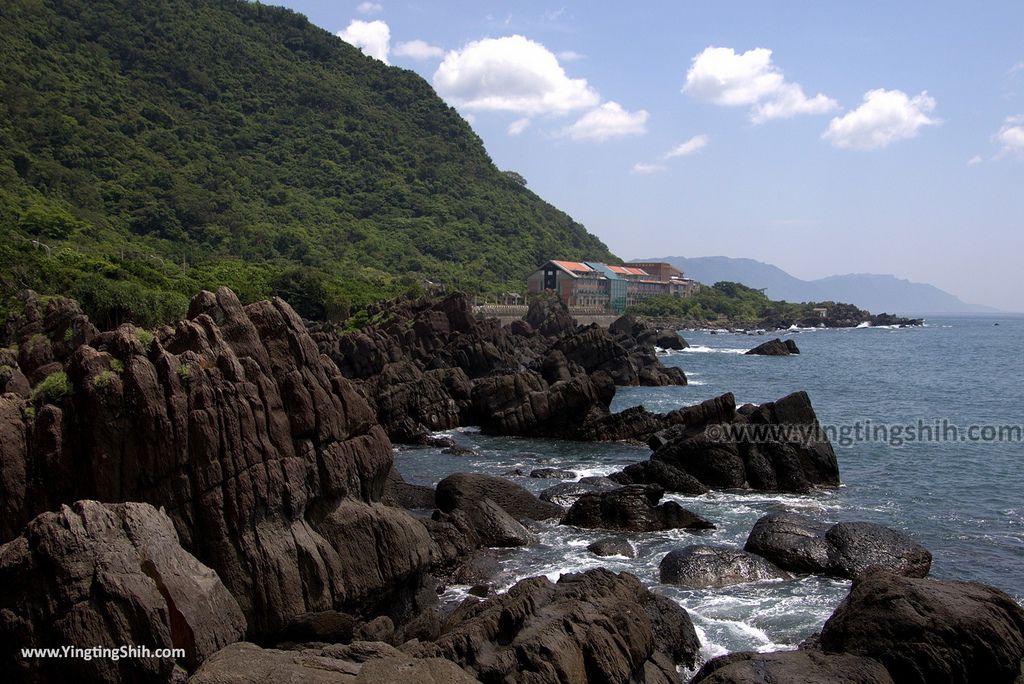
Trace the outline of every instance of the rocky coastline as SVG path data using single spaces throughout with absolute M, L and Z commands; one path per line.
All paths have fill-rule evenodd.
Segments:
M 666 318 L 645 318 L 646 322 L 653 326 L 674 330 L 705 330 L 759 334 L 796 328 L 852 328 L 860 326 L 883 327 L 916 327 L 924 324 L 924 319 L 899 316 L 887 313 L 874 314 L 849 304 L 824 305 L 826 313 L 822 316 L 795 317 L 776 315 L 771 315 L 756 319 L 743 319 L 719 318 L 715 320 Z
M 128 324 L 99 332 L 70 299 L 23 293 L 20 313 L 7 322 L 0 345 L 0 671 L 8 681 L 173 682 L 679 682 L 699 667 L 692 681 L 1014 682 L 1024 653 L 1024 610 L 1003 592 L 977 583 L 928 580 L 931 555 L 905 534 L 877 525 L 850 521 L 834 525 L 782 512 L 757 521 L 743 549 L 701 545 L 698 535 L 716 524 L 664 495 L 696 496 L 713 489 L 802 493 L 840 484 L 837 456 L 827 440 L 777 441 L 755 438 L 761 426 L 818 424 L 809 398 L 803 391 L 760 405 L 738 405 L 730 394 L 661 415 L 637 408 L 614 414 L 609 408 L 617 386 L 686 384 L 685 373 L 661 363 L 655 348 L 685 348 L 677 332 L 625 317 L 607 329 L 577 326 L 557 299 L 534 301 L 526 318 L 508 327 L 472 317 L 468 299 L 460 294 L 382 303 L 361 331 L 305 322 L 281 299 L 242 305 L 230 289 L 196 294 L 186 319 L 148 332 Z M 488 549 L 531 545 L 538 520 L 609 532 L 601 553 L 631 553 L 630 543 L 613 534 L 674 528 L 695 536 L 663 559 L 662 581 L 683 586 L 711 586 L 812 575 L 853 579 L 850 592 L 816 637 L 792 652 L 734 653 L 699 663 L 700 639 L 686 610 L 630 575 L 604 569 L 521 580 L 504 593 L 492 593 L 486 583 L 495 570 Z M 407 484 L 393 465 L 393 443 L 459 448 L 433 433 L 471 424 L 489 434 L 645 444 L 650 457 L 605 477 L 555 484 L 539 498 L 510 480 L 472 472 L 452 474 L 433 488 Z M 183 649 L 184 657 L 66 659 L 21 657 L 21 648 L 123 646 Z M 440 604 L 437 591 L 447 583 L 480 585 L 457 607 Z

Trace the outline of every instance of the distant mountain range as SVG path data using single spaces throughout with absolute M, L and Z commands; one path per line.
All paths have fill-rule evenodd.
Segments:
M 999 312 L 994 308 L 965 302 L 954 295 L 929 284 L 916 283 L 890 275 L 868 274 L 851 274 L 832 276 L 815 280 L 802 280 L 773 265 L 746 258 L 717 257 L 663 257 L 656 260 L 669 262 L 695 280 L 709 284 L 721 281 L 735 281 L 753 288 L 762 289 L 772 299 L 794 302 L 831 301 L 851 303 L 875 313 L 886 312 L 904 314 L 971 313 Z

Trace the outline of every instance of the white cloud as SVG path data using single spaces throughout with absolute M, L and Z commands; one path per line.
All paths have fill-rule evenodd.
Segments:
M 388 24 L 379 20 L 370 21 L 352 20 L 348 27 L 343 31 L 339 31 L 336 35 L 345 41 L 360 49 L 367 55 L 388 63 L 388 55 L 390 47 L 390 30 Z
M 1005 120 L 1003 125 L 1000 130 L 995 136 L 996 141 L 1001 145 L 999 156 L 1004 156 L 1008 154 L 1024 157 L 1024 115 L 1010 116 Z
M 973 166 L 979 164 L 983 162 L 983 158 L 979 155 L 975 155 L 967 161 L 967 166 Z
M 510 136 L 518 136 L 530 126 L 531 122 L 529 118 L 520 118 L 509 124 L 507 131 Z
M 1009 75 L 1013 76 L 1018 73 L 1024 71 L 1024 60 L 1015 64 L 1009 71 Z
M 667 170 L 666 166 L 658 164 L 650 164 L 641 162 L 637 162 L 631 169 L 631 173 L 644 175 L 661 172 Z
M 366 15 L 370 15 L 379 13 L 383 11 L 383 7 L 382 4 L 374 2 L 362 2 L 357 6 L 356 11 L 361 14 Z
M 422 40 L 417 39 L 409 41 L 397 43 L 393 51 L 396 56 L 407 57 L 418 60 L 425 60 L 442 57 L 445 54 L 443 48 L 431 45 Z
M 603 141 L 611 138 L 635 135 L 643 135 L 646 131 L 646 122 L 649 116 L 648 112 L 644 110 L 633 112 L 627 111 L 614 101 L 610 101 L 586 113 L 570 126 L 563 130 L 563 134 L 575 140 L 584 140 Z
M 702 134 L 693 137 L 669 151 L 664 157 L 666 159 L 693 154 L 706 146 L 709 141 L 709 136 Z
M 582 54 L 571 50 L 566 50 L 558 53 L 557 52 L 557 56 L 560 61 L 565 62 L 578 61 L 586 56 Z
M 820 93 L 809 99 L 798 84 L 786 81 L 782 73 L 771 61 L 772 50 L 765 48 L 755 48 L 738 55 L 732 48 L 709 47 L 693 58 L 682 92 L 696 98 L 724 106 L 751 106 L 750 118 L 755 124 L 777 118 L 787 118 L 801 114 L 820 114 L 839 108 L 836 101 Z
M 526 114 L 563 113 L 597 105 L 600 100 L 597 92 L 583 79 L 569 79 L 555 55 L 541 44 L 518 35 L 493 39 L 485 39 L 468 43 L 460 50 L 449 51 L 433 76 L 433 83 L 439 94 L 458 106 L 471 109 L 508 111 Z
M 864 102 L 858 108 L 838 117 L 833 118 L 822 137 L 836 147 L 847 149 L 874 149 L 884 147 L 896 141 L 915 137 L 921 127 L 939 123 L 927 115 L 936 107 L 936 101 L 925 92 L 911 98 L 900 90 L 873 89 L 864 95 Z

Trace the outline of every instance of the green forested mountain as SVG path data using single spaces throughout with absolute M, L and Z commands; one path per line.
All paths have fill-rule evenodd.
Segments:
M 577 223 L 495 167 L 471 128 L 416 74 L 375 61 L 290 10 L 234 0 L 4 0 L 0 14 L 0 297 L 24 288 L 75 296 L 102 325 L 130 318 L 144 325 L 183 314 L 190 293 L 226 283 L 248 300 L 280 293 L 307 316 L 329 316 L 374 298 L 395 293 L 428 279 L 472 290 L 500 290 L 549 257 L 613 259 L 604 245 Z

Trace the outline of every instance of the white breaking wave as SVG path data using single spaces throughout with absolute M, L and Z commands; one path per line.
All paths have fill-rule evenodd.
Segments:
M 725 353 L 742 354 L 749 350 L 749 348 L 716 348 L 698 345 L 699 346 L 691 346 L 681 351 L 691 353 Z

